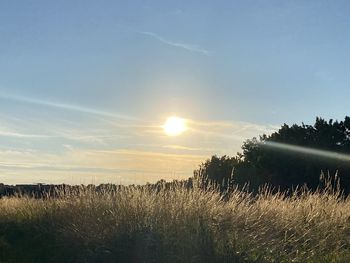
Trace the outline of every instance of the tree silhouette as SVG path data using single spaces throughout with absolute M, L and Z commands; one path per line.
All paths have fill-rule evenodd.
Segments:
M 221 189 L 225 189 L 232 183 L 234 168 L 238 163 L 238 159 L 234 157 L 229 157 L 225 155 L 221 157 L 215 155 L 210 158 L 205 162 L 201 164 L 198 170 L 194 171 L 194 177 L 201 180 L 206 185 L 209 181 L 214 182 L 220 185 Z
M 221 158 L 214 156 L 205 163 L 201 165 L 200 170 L 204 176 L 219 183 L 223 181 L 228 181 L 233 169 L 233 181 L 235 184 L 242 185 L 249 183 L 252 189 L 256 189 L 261 185 L 267 183 L 282 189 L 286 189 L 306 184 L 310 189 L 316 189 L 319 185 L 319 180 L 321 171 L 334 175 L 338 173 L 341 185 L 346 192 L 350 192 L 350 117 L 345 117 L 345 121 L 335 121 L 331 120 L 327 121 L 321 118 L 317 117 L 314 125 L 296 124 L 290 126 L 285 124 L 276 132 L 268 136 L 264 134 L 259 139 L 255 138 L 245 141 L 242 147 L 242 153 L 239 153 L 237 157 L 232 158 L 225 156 Z M 349 159 L 337 158 L 338 154 L 349 154 Z M 282 147 L 270 147 L 277 144 Z

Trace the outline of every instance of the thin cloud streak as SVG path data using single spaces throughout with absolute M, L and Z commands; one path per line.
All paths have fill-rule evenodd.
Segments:
M 233 139 L 239 141 L 243 141 L 249 138 L 257 136 L 262 133 L 267 134 L 274 132 L 278 129 L 276 125 L 261 125 L 253 123 L 248 122 L 236 121 L 207 121 L 209 122 L 201 121 L 197 121 L 188 119 L 186 120 L 189 125 L 189 132 L 197 134 L 201 134 L 207 136 L 211 136 L 217 138 L 229 139 Z
M 184 43 L 174 42 L 167 39 L 155 33 L 147 31 L 142 31 L 144 32 L 138 32 L 144 35 L 149 36 L 165 44 L 175 47 L 180 48 L 193 52 L 200 53 L 206 56 L 209 56 L 211 52 L 197 45 L 190 44 Z
M 100 116 L 110 117 L 119 119 L 130 120 L 136 120 L 136 118 L 129 116 L 126 115 L 113 113 L 85 107 L 81 106 L 62 103 L 53 102 L 45 100 L 41 100 L 32 98 L 13 95 L 10 95 L 0 94 L 0 98 L 14 101 L 27 103 L 55 108 L 85 113 L 92 114 Z
M 193 151 L 207 151 L 210 149 L 198 148 L 188 147 L 180 145 L 164 145 L 163 148 L 178 150 Z
M 186 119 L 186 123 L 187 122 L 191 125 L 207 128 L 220 128 L 218 129 L 225 128 L 232 128 L 236 129 L 239 128 L 243 130 L 251 129 L 268 132 L 278 130 L 280 126 L 276 125 L 266 124 L 263 125 L 251 122 L 237 121 L 231 120 L 233 121 L 200 121 L 196 120 Z
M 0 137 L 7 137 L 24 138 L 40 139 L 47 138 L 55 138 L 56 136 L 47 135 L 39 134 L 26 134 L 15 132 L 5 131 L 1 131 L 0 129 Z
M 75 166 L 53 165 L 43 165 L 45 164 L 39 165 L 29 165 L 18 163 L 11 164 L 3 163 L 0 162 L 0 170 L 9 170 L 7 169 L 21 170 L 30 171 L 28 170 L 47 171 L 56 171 L 79 172 L 90 172 L 109 173 L 116 174 L 124 172 L 125 173 L 137 173 L 141 174 L 145 173 L 145 170 L 132 169 L 132 168 L 128 169 L 128 168 L 121 169 L 113 168 L 93 167 Z M 158 171 L 149 171 L 155 174 L 164 174 L 164 172 Z
M 165 153 L 161 152 L 153 152 L 149 151 L 124 149 L 120 149 L 116 150 L 99 150 L 91 151 L 95 153 L 115 154 L 135 155 L 142 156 L 161 157 L 187 158 L 191 159 L 196 158 L 205 158 L 206 156 L 207 155 L 202 155 L 182 154 Z

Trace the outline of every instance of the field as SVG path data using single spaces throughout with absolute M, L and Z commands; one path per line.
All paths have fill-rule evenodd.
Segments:
M 298 191 L 288 195 L 279 192 L 273 193 L 266 188 L 256 195 L 236 189 L 232 191 L 224 197 L 213 187 L 202 188 L 195 186 L 192 190 L 178 184 L 170 188 L 125 187 L 117 191 L 107 188 L 102 193 L 83 188 L 77 193 L 60 189 L 59 197 L 38 199 L 23 196 L 19 197 L 7 197 L 0 199 L 0 262 L 350 262 L 350 200 L 341 196 L 339 192 L 328 187 L 324 190 L 312 193 L 306 190 Z

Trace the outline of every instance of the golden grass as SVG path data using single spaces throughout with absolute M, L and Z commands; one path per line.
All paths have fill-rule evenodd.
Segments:
M 143 187 L 126 187 L 119 190 L 105 190 L 102 194 L 85 188 L 78 193 L 60 190 L 60 198 L 36 199 L 25 197 L 12 197 L 0 199 L 0 262 L 350 262 L 350 200 L 328 187 L 322 191 L 312 192 L 305 190 L 288 195 L 280 192 L 274 193 L 267 187 L 255 196 L 237 188 L 224 198 L 214 187 L 203 188 L 196 186 L 191 190 L 179 185 L 169 189 L 162 187 L 157 190 Z

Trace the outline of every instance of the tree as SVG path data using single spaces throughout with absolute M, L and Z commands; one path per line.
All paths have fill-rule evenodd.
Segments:
M 263 183 L 268 183 L 283 189 L 291 188 L 293 186 L 306 184 L 309 188 L 314 189 L 318 187 L 321 171 L 332 174 L 339 174 L 343 188 L 348 191 L 350 190 L 350 164 L 348 160 L 331 158 L 335 153 L 350 154 L 350 117 L 345 117 L 344 121 L 337 121 L 329 120 L 328 122 L 321 118 L 316 118 L 315 125 L 299 125 L 295 124 L 291 126 L 285 124 L 276 132 L 269 136 L 263 135 L 259 140 L 255 139 L 249 140 L 244 143 L 242 147 L 243 153 L 236 170 L 237 182 L 241 182 L 248 178 L 255 184 L 259 185 Z M 250 168 L 251 176 L 246 174 L 247 168 Z M 272 145 L 281 145 L 281 147 L 269 147 Z
M 319 185 L 321 172 L 328 173 L 332 175 L 338 173 L 342 187 L 346 192 L 350 192 L 350 117 L 345 117 L 344 121 L 333 121 L 332 119 L 328 121 L 318 117 L 314 125 L 296 124 L 290 126 L 285 124 L 276 132 L 270 135 L 262 135 L 259 139 L 255 138 L 245 141 L 242 147 L 242 153 L 239 153 L 237 157 L 229 157 L 225 156 L 221 157 L 214 156 L 209 160 L 202 164 L 197 172 L 203 176 L 220 183 L 224 181 L 230 182 L 231 174 L 235 184 L 242 185 L 249 183 L 251 188 L 255 190 L 260 186 L 266 183 L 279 188 L 283 190 L 306 184 L 311 189 L 316 189 Z M 348 154 L 349 158 L 336 158 L 336 153 L 343 154 Z
M 199 169 L 194 171 L 194 177 L 201 180 L 205 185 L 209 182 L 213 182 L 219 185 L 221 189 L 226 189 L 232 182 L 232 177 L 234 169 L 238 162 L 237 158 L 233 157 L 229 157 L 225 155 L 220 158 L 215 155 L 210 158 L 205 162 L 200 165 Z

